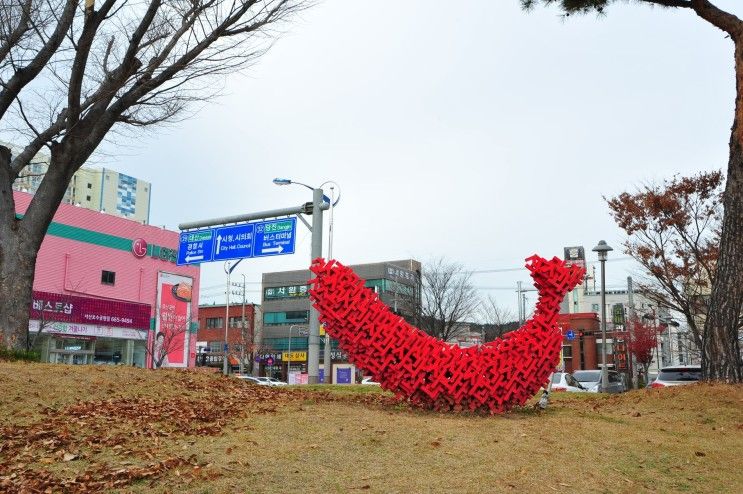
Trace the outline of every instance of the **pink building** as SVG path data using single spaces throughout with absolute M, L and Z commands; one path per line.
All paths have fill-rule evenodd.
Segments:
M 42 361 L 75 364 L 117 364 L 144 367 L 160 366 L 175 367 L 191 367 L 195 365 L 196 333 L 198 326 L 198 300 L 199 268 L 191 266 L 176 266 L 179 233 L 78 207 L 62 204 L 54 217 L 38 255 L 35 274 L 33 303 L 31 308 L 30 339 L 41 354 Z M 14 191 L 17 213 L 23 215 L 33 195 Z

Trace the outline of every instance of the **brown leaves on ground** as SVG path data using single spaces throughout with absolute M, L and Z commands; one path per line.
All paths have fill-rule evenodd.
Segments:
M 199 463 L 195 457 L 168 456 L 161 460 L 166 442 L 182 438 L 220 435 L 231 420 L 250 415 L 272 413 L 295 394 L 294 390 L 283 391 L 261 386 L 250 386 L 236 380 L 176 371 L 158 371 L 156 385 L 180 389 L 180 394 L 163 398 L 153 389 L 143 389 L 145 396 L 120 396 L 105 400 L 83 401 L 58 408 L 47 407 L 42 410 L 44 418 L 28 425 L 0 426 L 0 492 L 105 492 L 144 479 L 157 479 L 172 470 L 181 482 L 220 474 L 208 469 L 209 465 Z

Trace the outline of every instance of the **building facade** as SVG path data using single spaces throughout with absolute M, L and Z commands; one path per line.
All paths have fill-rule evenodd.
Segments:
M 105 168 L 81 167 L 73 176 L 63 199 L 63 203 L 77 206 L 126 218 L 141 224 L 149 224 L 151 191 L 151 183 Z M 34 194 L 41 183 L 49 165 L 50 157 L 40 152 L 24 170 L 13 186 L 15 190 Z M 8 145 L 14 154 L 21 151 L 12 145 Z
M 254 357 L 257 346 L 260 342 L 260 330 L 261 306 L 250 303 L 237 303 L 229 305 L 229 317 L 226 339 L 225 338 L 225 319 L 228 308 L 224 305 L 204 305 L 199 308 L 199 326 L 197 336 L 197 366 L 213 367 L 221 369 L 225 353 L 225 340 L 227 345 L 227 352 L 230 370 L 236 370 L 242 373 L 252 373 L 258 368 L 254 365 Z
M 310 300 L 308 281 L 312 276 L 309 270 L 264 273 L 262 279 L 262 341 L 258 351 L 261 375 L 289 378 L 289 371 L 301 374 L 307 372 L 307 356 Z M 365 285 L 376 292 L 382 301 L 394 312 L 415 325 L 420 315 L 421 265 L 417 260 L 408 259 L 350 266 L 359 277 L 365 280 Z M 338 377 L 339 382 L 355 370 L 348 364 L 347 357 L 337 347 L 336 341 L 331 341 L 332 374 Z M 324 338 L 321 338 L 321 371 L 324 376 Z
M 198 306 L 199 267 L 176 265 L 179 233 L 149 226 L 133 221 L 62 203 L 55 215 L 38 254 L 33 289 L 29 338 L 45 362 L 76 364 L 115 364 L 142 367 L 190 367 L 194 365 Z M 31 194 L 14 192 L 17 214 L 24 214 L 32 198 Z

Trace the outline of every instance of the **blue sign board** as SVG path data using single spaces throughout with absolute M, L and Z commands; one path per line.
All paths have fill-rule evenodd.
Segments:
M 255 224 L 248 223 L 233 226 L 221 227 L 214 229 L 214 251 L 213 260 L 216 261 L 240 258 L 245 258 L 252 257 L 253 239 Z
M 296 218 L 290 218 L 286 219 L 267 221 L 256 224 L 255 229 L 255 246 L 253 252 L 253 257 L 271 256 L 289 254 L 294 253 L 296 236 L 295 234 L 296 224 Z
M 295 253 L 296 233 L 296 218 L 287 218 L 227 226 L 223 226 L 200 230 L 181 232 L 177 263 L 179 265 L 196 264 L 205 262 L 291 254 Z
M 565 337 L 569 340 L 574 340 L 576 335 L 575 334 L 574 330 L 570 329 L 565 333 Z

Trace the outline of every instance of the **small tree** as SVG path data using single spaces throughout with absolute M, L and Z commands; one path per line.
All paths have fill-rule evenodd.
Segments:
M 425 265 L 422 275 L 422 290 L 421 329 L 429 334 L 445 341 L 449 341 L 466 332 L 467 328 L 462 324 L 476 315 L 480 302 L 476 290 L 471 282 L 471 273 L 464 271 L 462 265 L 439 258 Z
M 703 373 L 709 368 L 711 355 L 704 355 L 705 340 L 711 337 L 704 330 L 708 302 L 717 272 L 722 211 L 721 199 L 724 186 L 721 171 L 699 173 L 691 177 L 675 177 L 658 185 L 645 185 L 634 193 L 623 193 L 607 201 L 616 223 L 629 235 L 624 244 L 625 250 L 646 269 L 646 279 L 639 282 L 640 289 L 647 298 L 684 316 L 696 347 L 702 350 Z M 741 326 L 739 321 L 735 334 L 735 354 L 729 357 L 738 360 L 737 333 Z
M 151 344 L 145 346 L 145 351 L 148 361 L 152 362 L 153 368 L 168 367 L 167 355 L 173 352 L 182 351 L 185 343 L 189 337 L 189 324 L 185 324 L 170 328 L 166 328 L 156 333 Z
M 480 318 L 483 324 L 484 336 L 484 342 L 492 341 L 502 336 L 507 332 L 512 331 L 518 328 L 518 324 L 513 310 L 498 305 L 496 299 L 489 294 L 482 302 L 479 308 Z
M 649 368 L 653 360 L 653 352 L 657 350 L 657 329 L 652 325 L 641 321 L 639 317 L 634 317 L 630 322 L 631 331 L 627 334 L 627 345 L 629 353 L 633 357 L 635 362 L 641 367 L 643 374 L 647 380 Z

